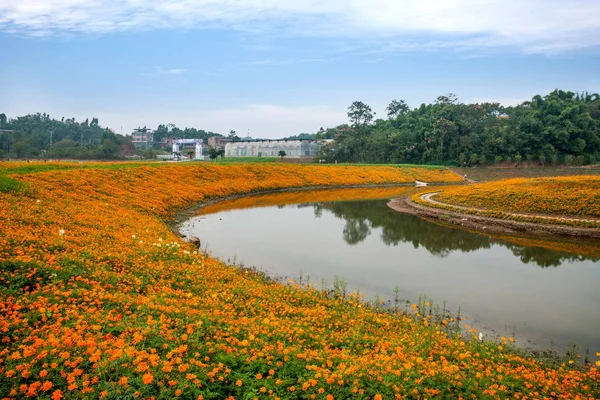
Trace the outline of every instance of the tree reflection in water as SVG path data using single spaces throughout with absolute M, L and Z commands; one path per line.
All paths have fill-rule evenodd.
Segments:
M 565 262 L 590 260 L 597 261 L 599 257 L 584 256 L 563 251 L 554 250 L 553 242 L 546 242 L 544 247 L 534 246 L 524 246 L 519 244 L 511 243 L 510 237 L 496 238 L 471 232 L 463 229 L 451 227 L 430 222 L 415 216 L 399 213 L 391 209 L 382 201 L 346 201 L 338 202 L 315 203 L 310 205 L 314 208 L 315 217 L 319 218 L 326 211 L 331 213 L 335 216 L 346 221 L 343 231 L 343 237 L 347 244 L 356 245 L 366 239 L 375 228 L 382 228 L 381 239 L 388 246 L 396 245 L 409 242 L 416 248 L 423 247 L 432 254 L 439 257 L 445 257 L 454 251 L 469 252 L 498 245 L 506 247 L 525 264 L 533 263 L 543 268 L 559 266 Z M 307 207 L 306 203 L 297 207 Z

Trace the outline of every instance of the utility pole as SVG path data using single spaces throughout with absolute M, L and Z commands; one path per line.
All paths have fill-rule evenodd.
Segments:
M 54 144 L 53 143 L 53 133 L 54 133 L 53 129 L 50 129 L 49 133 L 50 135 L 50 145 Z

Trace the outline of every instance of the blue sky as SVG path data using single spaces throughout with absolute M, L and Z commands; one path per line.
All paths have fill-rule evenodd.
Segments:
M 512 105 L 555 89 L 600 92 L 600 1 L 594 0 L 435 0 L 176 0 L 0 0 L 0 111 L 11 117 L 36 112 L 48 112 L 52 117 L 99 118 L 101 124 L 126 133 L 138 126 L 169 123 L 226 133 L 233 128 L 239 134 L 273 138 L 307 132 L 346 122 L 346 107 L 354 100 L 365 101 L 383 118 L 386 105 L 393 99 L 404 99 L 412 108 L 434 100 L 439 94 L 456 93 L 462 102 L 496 101 Z

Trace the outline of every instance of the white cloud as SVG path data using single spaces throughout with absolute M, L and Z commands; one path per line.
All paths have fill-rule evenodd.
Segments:
M 174 68 L 166 69 L 162 67 L 154 67 L 154 71 L 144 73 L 141 75 L 146 76 L 154 76 L 175 75 L 181 75 L 188 72 L 188 70 L 187 69 L 179 68 Z
M 160 75 L 180 75 L 188 71 L 186 69 L 178 68 L 167 69 L 163 69 L 159 67 L 158 69 L 157 67 L 156 73 Z
M 311 35 L 359 40 L 374 40 L 378 43 L 395 43 L 387 50 L 404 51 L 421 48 L 423 44 L 430 49 L 442 47 L 477 48 L 502 47 L 517 48 L 526 52 L 551 54 L 600 46 L 600 1 L 596 0 L 0 0 L 0 30 L 37 36 L 46 36 L 56 34 L 100 34 L 118 31 L 153 29 L 191 29 L 224 28 L 294 35 Z M 428 37 L 425 41 L 413 38 Z

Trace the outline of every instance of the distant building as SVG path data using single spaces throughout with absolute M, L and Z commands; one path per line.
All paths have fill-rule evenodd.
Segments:
M 209 138 L 208 139 L 208 147 L 210 148 L 217 149 L 224 148 L 226 144 L 232 142 L 232 139 L 224 137 L 217 136 L 213 136 Z
M 151 129 L 145 127 L 143 128 L 137 128 L 132 131 L 132 142 L 136 148 L 147 148 L 153 146 L 153 133 Z
M 272 140 L 252 139 L 228 143 L 225 146 L 225 157 L 278 157 L 281 150 L 285 151 L 286 157 L 293 158 L 312 158 L 316 157 L 320 142 L 315 140 Z

